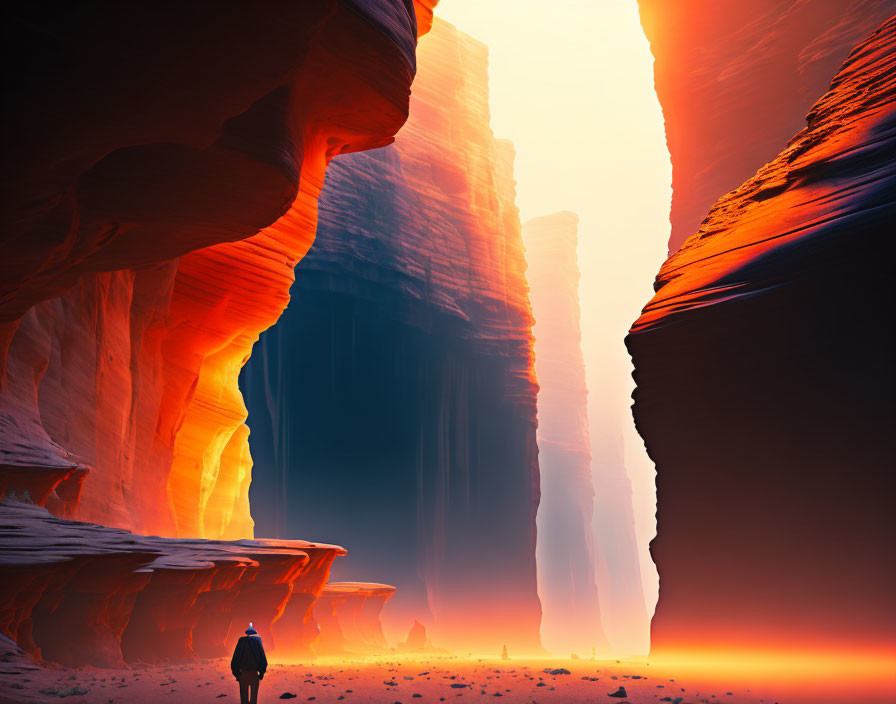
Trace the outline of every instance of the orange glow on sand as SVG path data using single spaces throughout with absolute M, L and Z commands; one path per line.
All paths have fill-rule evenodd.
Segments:
M 495 656 L 479 658 L 439 655 L 366 658 L 353 657 L 287 661 L 272 658 L 260 694 L 265 701 L 288 691 L 299 701 L 331 701 L 341 697 L 346 703 L 367 704 L 396 701 L 491 701 L 500 696 L 505 704 L 565 704 L 569 702 L 616 701 L 606 697 L 624 687 L 626 701 L 636 704 L 659 701 L 720 702 L 727 704 L 837 704 L 854 701 L 866 704 L 889 704 L 896 694 L 891 675 L 893 660 L 856 660 L 853 654 L 832 654 L 820 659 L 785 653 L 728 662 L 723 656 L 668 662 L 653 661 L 529 658 L 511 654 L 508 661 Z M 120 679 L 129 703 L 149 704 L 158 700 L 161 685 L 165 694 L 202 691 L 204 696 L 235 695 L 235 687 L 229 672 L 229 660 L 222 659 L 197 665 L 150 667 L 133 670 L 44 670 L 29 677 L 38 677 L 42 687 L 91 683 L 102 677 Z M 82 700 L 90 704 L 108 701 L 110 691 L 96 688 Z

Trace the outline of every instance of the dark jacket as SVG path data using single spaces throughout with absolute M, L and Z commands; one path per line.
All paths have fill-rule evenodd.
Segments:
M 235 678 L 239 678 L 240 670 L 258 671 L 259 676 L 263 678 L 268 665 L 264 649 L 260 637 L 256 635 L 247 635 L 240 638 L 236 645 L 231 662 L 231 670 Z

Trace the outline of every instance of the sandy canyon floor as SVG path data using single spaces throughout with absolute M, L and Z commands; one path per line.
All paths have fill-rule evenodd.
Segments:
M 857 701 L 882 703 L 896 701 L 896 686 L 874 678 L 831 673 L 813 683 L 767 679 L 760 673 L 723 673 L 684 667 L 677 677 L 669 665 L 579 659 L 479 660 L 450 657 L 365 660 L 320 660 L 306 663 L 272 664 L 262 683 L 259 702 L 294 699 L 299 702 L 358 704 L 416 704 L 500 701 L 510 704 L 531 704 L 605 702 L 698 704 L 783 704 Z M 34 670 L 20 674 L 0 672 L 0 702 L 50 702 L 62 699 L 73 704 L 147 704 L 157 702 L 239 702 L 239 693 L 225 660 L 186 665 L 117 670 L 88 668 Z

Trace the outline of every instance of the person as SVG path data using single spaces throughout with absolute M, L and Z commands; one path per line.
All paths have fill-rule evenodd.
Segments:
M 231 670 L 240 685 L 240 704 L 257 704 L 259 685 L 267 669 L 267 660 L 260 636 L 250 622 L 244 636 L 239 638 L 235 648 L 231 662 Z

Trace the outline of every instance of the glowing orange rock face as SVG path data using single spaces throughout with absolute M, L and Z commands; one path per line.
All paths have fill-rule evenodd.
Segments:
M 2 283 L 0 353 L 0 490 L 21 493 L 80 518 L 154 534 L 202 537 L 244 537 L 253 534 L 247 496 L 251 464 L 237 374 L 260 331 L 274 323 L 287 302 L 293 267 L 312 243 L 317 202 L 327 162 L 334 154 L 386 145 L 406 118 L 409 87 L 414 72 L 415 21 L 404 2 L 374 4 L 355 1 L 296 6 L 276 18 L 254 9 L 199 16 L 148 8 L 127 20 L 142 29 L 124 52 L 116 14 L 85 19 L 83 47 L 61 47 L 65 67 L 47 66 L 59 91 L 24 89 L 20 101 L 22 125 L 12 157 L 19 178 L 6 205 L 13 227 L 5 233 Z M 154 45 L 165 30 L 163 52 L 133 50 L 145 41 Z M 23 18 L 23 42 L 38 22 Z M 103 56 L 103 71 L 93 71 L 93 51 Z M 211 64 L 223 83 L 208 79 Z M 149 77 L 171 76 L 162 84 Z
M 867 41 L 854 50 L 831 84 L 831 89 L 816 102 L 805 119 L 808 126 L 792 138 L 783 152 L 735 190 L 722 197 L 709 212 L 699 230 L 662 266 L 656 281 L 657 292 L 633 327 L 633 332 L 651 328 L 687 310 L 753 293 L 773 283 L 753 275 L 773 266 L 776 260 L 802 242 L 806 246 L 833 226 L 832 221 L 856 217 L 860 211 L 892 206 L 888 187 L 893 174 L 891 123 L 896 107 L 891 99 L 893 57 L 887 55 L 896 23 L 890 20 Z
M 672 231 L 668 249 L 673 253 L 699 226 L 708 209 L 723 194 L 735 188 L 779 152 L 789 138 L 801 128 L 803 115 L 822 92 L 850 50 L 893 13 L 893 5 L 885 0 L 859 0 L 847 3 L 836 0 L 813 0 L 785 4 L 776 0 L 720 0 L 710 3 L 694 0 L 670 3 L 663 0 L 638 0 L 644 30 L 655 58 L 655 84 L 665 117 L 667 141 L 673 164 Z
M 385 604 L 395 593 L 395 587 L 376 583 L 344 582 L 333 582 L 326 585 L 314 603 L 313 617 L 319 627 L 319 635 L 313 643 L 314 651 L 318 654 L 363 654 L 384 652 L 388 649 L 380 620 L 380 614 Z
M 896 423 L 893 331 L 891 262 L 880 254 L 890 245 L 896 213 L 896 105 L 896 16 L 856 47 L 806 118 L 807 125 L 778 156 L 712 208 L 701 227 L 660 269 L 654 295 L 626 340 L 635 362 L 635 419 L 658 470 L 658 536 L 651 547 L 660 573 L 660 596 L 652 631 L 654 652 L 747 650 L 754 651 L 896 651 L 896 567 L 892 558 L 892 426 Z
M 440 0 L 414 0 L 414 4 L 418 28 L 418 37 L 426 34 L 431 30 L 433 23 L 433 10 Z
M 530 293 L 535 319 L 536 369 L 539 384 L 538 405 L 538 439 L 541 480 L 541 500 L 539 505 L 537 554 L 539 593 L 543 610 L 541 633 L 543 645 L 552 653 L 589 652 L 593 646 L 603 651 L 607 643 L 601 624 L 595 573 L 592 522 L 594 503 L 587 410 L 587 391 L 581 343 L 580 316 L 578 293 L 579 271 L 576 251 L 578 218 L 574 213 L 564 212 L 530 220 L 524 226 Z

